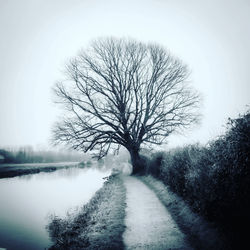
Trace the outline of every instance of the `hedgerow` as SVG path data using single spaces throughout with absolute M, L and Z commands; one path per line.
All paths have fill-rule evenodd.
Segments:
M 233 232 L 232 234 L 235 238 L 244 236 L 246 227 L 250 224 L 250 201 L 249 197 L 250 189 L 250 163 L 250 111 L 245 114 L 240 116 L 236 119 L 229 119 L 227 125 L 227 129 L 226 133 L 205 146 L 201 146 L 197 144 L 174 149 L 167 152 L 159 152 L 152 155 L 147 168 L 147 172 L 162 180 L 166 184 L 186 201 L 194 211 L 200 214 L 210 221 L 215 222 L 226 230 L 229 235 Z M 234 233 L 237 228 L 237 234 Z

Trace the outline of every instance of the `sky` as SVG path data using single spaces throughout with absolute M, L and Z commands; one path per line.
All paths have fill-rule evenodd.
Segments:
M 225 125 L 228 117 L 236 118 L 239 113 L 244 113 L 250 103 L 250 73 L 249 69 L 250 61 L 250 0 L 188 0 L 104 0 L 0 0 L 0 147 L 10 147 L 28 145 L 36 147 L 46 147 L 51 137 L 51 128 L 62 113 L 53 101 L 52 88 L 56 81 L 62 79 L 64 67 L 70 58 L 75 56 L 80 49 L 87 47 L 91 40 L 101 37 L 111 36 L 118 37 L 129 37 L 144 42 L 155 42 L 163 46 L 189 66 L 191 72 L 190 79 L 191 85 L 199 91 L 203 99 L 201 106 L 202 119 L 201 124 L 181 133 L 169 136 L 167 147 L 181 146 L 185 144 L 199 142 L 203 144 L 223 133 L 225 129 Z

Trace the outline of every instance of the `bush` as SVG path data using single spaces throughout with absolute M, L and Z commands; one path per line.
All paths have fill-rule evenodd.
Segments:
M 233 231 L 236 226 L 239 232 L 239 224 L 248 224 L 250 221 L 250 214 L 249 216 L 250 204 L 249 196 L 250 190 L 250 172 L 249 168 L 250 150 L 250 113 L 248 112 L 236 119 L 229 119 L 227 131 L 224 135 L 211 142 L 207 146 L 193 145 L 175 149 L 168 152 L 155 154 L 152 158 L 148 168 L 150 173 L 159 178 L 175 192 L 187 201 L 193 210 L 210 220 L 228 228 Z
M 160 167 L 164 158 L 164 152 L 155 152 L 157 153 L 153 153 L 150 158 L 147 158 L 147 163 L 146 168 L 147 166 L 146 173 L 149 174 L 150 174 L 156 177 L 159 177 L 160 173 Z

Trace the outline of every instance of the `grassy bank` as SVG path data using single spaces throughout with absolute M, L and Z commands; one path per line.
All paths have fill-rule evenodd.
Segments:
M 49 163 L 23 164 L 0 164 L 0 179 L 3 178 L 7 178 L 25 175 L 30 174 L 36 174 L 42 172 L 51 172 L 55 171 L 59 169 L 68 168 L 78 166 L 78 163 L 73 163 L 68 162 L 64 163 Z
M 85 205 L 77 215 L 69 216 L 65 219 L 61 219 L 57 217 L 53 217 L 48 227 L 49 234 L 54 244 L 50 249 L 124 249 L 122 235 L 125 229 L 124 223 L 125 211 L 125 201 L 126 191 L 122 181 L 119 176 L 110 177 L 105 183 L 103 187 L 99 190 L 96 193 L 89 203 Z
M 222 237 L 217 230 L 213 224 L 207 222 L 200 216 L 193 212 L 187 204 L 177 195 L 170 191 L 165 184 L 150 175 L 146 176 L 141 176 L 139 177 L 149 188 L 153 190 L 159 199 L 166 207 L 179 227 L 186 236 L 189 242 L 194 249 L 202 249 L 206 250 L 215 249 L 230 249 L 230 247 L 226 246 L 226 242 L 222 238 Z
M 175 193 L 188 203 L 190 207 L 194 212 L 199 214 L 207 220 L 215 224 L 225 234 L 233 249 L 241 249 L 248 240 L 248 231 L 250 220 L 250 201 L 249 197 L 250 189 L 250 126 L 250 111 L 236 119 L 229 119 L 227 132 L 223 135 L 210 143 L 206 146 L 194 145 L 174 149 L 167 152 L 157 153 L 151 156 L 147 166 L 147 172 L 161 180 Z

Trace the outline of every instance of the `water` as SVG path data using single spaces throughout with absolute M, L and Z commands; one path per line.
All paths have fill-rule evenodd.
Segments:
M 32 175 L 28 175 L 12 178 L 0 179 L 0 248 L 15 249 L 44 249 L 50 246 L 51 242 L 45 227 L 48 223 L 50 214 L 55 214 L 63 218 L 69 210 L 71 211 L 87 203 L 97 190 L 102 186 L 104 181 L 102 177 L 107 176 L 108 172 L 101 172 L 96 169 L 90 169 L 70 168 L 68 169 L 63 169 L 50 173 L 41 173 Z

